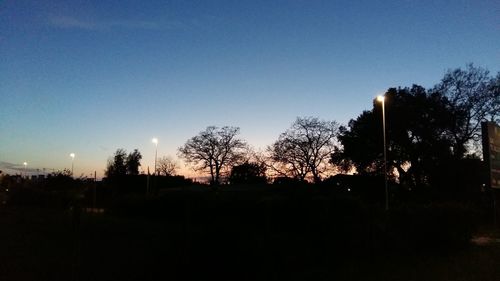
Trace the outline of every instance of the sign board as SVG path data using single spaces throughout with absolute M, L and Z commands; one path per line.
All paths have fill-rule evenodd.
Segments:
M 483 158 L 487 166 L 489 178 L 489 187 L 494 188 L 500 189 L 500 126 L 493 122 L 483 122 L 482 125 L 483 152 Z

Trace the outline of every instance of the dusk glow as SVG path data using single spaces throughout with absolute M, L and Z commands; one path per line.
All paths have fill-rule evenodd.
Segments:
M 449 68 L 461 67 L 470 62 L 496 72 L 499 64 L 498 4 L 493 1 L 437 1 L 430 3 L 399 1 L 288 1 L 277 3 L 262 1 L 141 2 L 133 1 L 89 2 L 3 1 L 0 5 L 0 53 L 3 59 L 0 69 L 0 133 L 0 169 L 14 173 L 23 171 L 23 159 L 29 160 L 28 171 L 70 169 L 66 151 L 78 151 L 78 164 L 75 168 L 75 176 L 97 173 L 101 177 L 108 159 L 118 147 L 130 151 L 136 148 L 144 154 L 141 171 L 154 162 L 148 137 L 154 135 L 162 140 L 157 157 L 170 156 L 176 158 L 177 150 L 186 140 L 210 125 L 241 127 L 241 137 L 256 149 L 264 149 L 299 116 L 315 116 L 344 124 L 370 106 L 375 93 L 384 92 L 390 87 L 420 85 L 431 88 Z M 193 173 L 181 163 L 184 173 Z
M 500 0 L 354 0 L 84 0 L 0 0 L 0 242 L 0 280 L 100 281 L 126 280 L 183 280 L 187 281 L 270 280 L 393 280 L 460 281 L 498 280 L 500 249 Z

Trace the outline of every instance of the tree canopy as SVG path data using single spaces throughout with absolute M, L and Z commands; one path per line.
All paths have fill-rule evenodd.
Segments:
M 492 78 L 486 69 L 469 64 L 465 69 L 458 68 L 447 72 L 439 83 L 429 90 L 417 85 L 410 88 L 390 88 L 385 95 L 386 129 L 389 171 L 402 182 L 412 185 L 431 184 L 439 179 L 439 172 L 454 162 L 476 152 L 475 148 L 479 148 L 480 123 L 487 120 L 498 121 L 500 116 L 500 73 Z M 374 100 L 372 110 L 366 111 L 349 122 L 348 126 L 340 128 L 339 139 L 342 145 L 332 155 L 331 162 L 346 170 L 355 167 L 358 173 L 382 173 L 383 162 L 382 121 L 381 105 Z
M 209 172 L 210 176 L 210 184 L 215 185 L 220 183 L 222 174 L 224 169 L 228 169 L 237 164 L 242 163 L 245 159 L 247 152 L 247 146 L 246 142 L 238 138 L 239 128 L 226 126 L 221 128 L 214 126 L 209 126 L 206 129 L 190 139 L 178 150 L 179 156 L 184 159 L 187 163 L 191 164 L 195 170 Z
M 388 168 L 394 175 L 399 175 L 399 180 L 408 182 L 412 185 L 417 185 L 429 182 L 429 175 L 439 166 L 441 161 L 449 159 L 452 155 L 452 149 L 453 142 L 448 133 L 453 127 L 453 116 L 454 112 L 449 109 L 447 98 L 437 93 L 429 93 L 422 87 L 415 85 L 410 88 L 391 88 L 385 93 L 386 129 L 388 152 Z M 350 121 L 348 127 L 341 127 L 339 137 L 343 148 L 336 151 L 332 157 L 332 163 L 348 168 L 347 162 L 354 165 L 358 173 L 382 173 L 383 161 L 383 137 L 381 104 L 374 100 L 373 109 L 362 113 L 358 118 Z
M 126 149 L 121 148 L 116 150 L 115 155 L 108 160 L 107 168 L 105 173 L 107 177 L 121 176 L 126 175 L 139 175 L 139 166 L 141 166 L 140 161 L 142 157 L 141 153 L 136 149 L 132 152 L 127 155 Z
M 454 142 L 453 147 L 456 158 L 461 158 L 470 150 L 471 146 L 478 146 L 480 139 L 481 122 L 486 121 L 499 121 L 500 115 L 500 73 L 495 77 L 491 77 L 489 71 L 483 68 L 468 64 L 465 69 L 459 68 L 453 70 L 449 70 L 442 79 L 431 91 L 447 98 L 449 102 L 448 108 L 453 114 L 453 121 L 454 123 L 449 132 Z
M 160 175 L 168 176 L 172 176 L 176 174 L 176 170 L 178 169 L 178 165 L 176 161 L 171 157 L 167 156 L 161 157 L 163 158 L 158 159 L 158 165 L 157 170 L 156 172 Z
M 386 91 L 384 105 L 386 126 L 388 171 L 393 178 L 412 186 L 432 183 L 440 170 L 454 161 L 478 155 L 481 121 L 500 121 L 500 72 L 494 77 L 486 69 L 469 64 L 464 68 L 459 68 L 447 71 L 439 83 L 428 90 L 420 86 L 390 88 Z M 307 180 L 319 183 L 324 176 L 337 170 L 352 171 L 362 174 L 383 174 L 383 154 L 382 105 L 374 99 L 372 108 L 363 112 L 345 126 L 339 126 L 335 121 L 326 121 L 313 117 L 298 117 L 258 159 L 254 157 L 254 163 L 248 163 L 250 158 L 247 143 L 238 137 L 239 128 L 227 126 L 223 127 L 210 126 L 187 141 L 178 151 L 178 156 L 197 171 L 208 172 L 211 184 L 219 184 L 225 176 L 230 176 L 230 182 L 244 178 L 250 178 L 265 171 L 267 176 L 290 177 L 302 181 Z M 137 149 L 129 154 L 123 149 L 118 149 L 108 162 L 106 176 L 127 175 L 138 175 L 142 156 Z M 174 175 L 177 165 L 172 158 L 161 158 L 156 172 L 166 175 Z
M 328 160 L 335 146 L 336 137 L 338 129 L 338 124 L 333 121 L 326 121 L 313 117 L 298 117 L 289 129 L 280 135 L 277 141 L 271 145 L 268 149 L 272 163 L 272 169 L 276 171 L 283 176 L 290 176 L 302 180 L 306 179 L 307 175 L 311 175 L 315 183 L 320 182 L 322 175 L 329 167 Z
M 127 174 L 132 175 L 138 175 L 139 173 L 139 166 L 141 166 L 140 161 L 142 158 L 142 156 L 140 152 L 136 149 L 134 151 L 128 154 L 126 161 Z
M 266 169 L 265 165 L 253 162 L 245 162 L 245 163 L 238 165 L 232 167 L 230 176 L 229 180 L 231 184 L 264 184 L 267 182 L 266 173 Z

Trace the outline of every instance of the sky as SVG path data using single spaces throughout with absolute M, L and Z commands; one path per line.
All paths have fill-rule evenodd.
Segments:
M 208 126 L 236 126 L 241 128 L 240 137 L 256 149 L 263 149 L 278 138 L 298 116 L 312 116 L 345 124 L 364 110 L 371 108 L 373 98 L 391 87 L 421 85 L 428 88 L 439 82 L 447 70 L 462 67 L 471 62 L 495 73 L 500 70 L 500 2 L 483 0 L 316 1 L 312 0 L 263 1 L 256 0 L 148 1 L 8 1 L 0 1 L 0 169 L 12 173 L 23 172 L 23 162 L 28 162 L 27 171 L 71 168 L 70 153 L 75 153 L 74 174 L 88 176 L 96 170 L 98 177 L 103 175 L 107 160 L 119 147 L 131 151 L 137 148 L 143 154 L 142 169 L 153 168 L 155 147 L 150 139 L 158 137 L 158 156 L 176 156 L 179 147 Z M 181 162 L 181 173 L 190 176 L 195 175 Z

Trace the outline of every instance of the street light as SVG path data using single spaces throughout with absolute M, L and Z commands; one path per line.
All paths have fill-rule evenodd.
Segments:
M 380 95 L 378 96 L 377 97 L 377 101 L 381 103 L 382 107 L 383 137 L 383 146 L 384 166 L 384 171 L 385 191 L 385 210 L 387 211 L 389 208 L 388 184 L 387 171 L 387 155 L 386 136 L 386 132 L 385 111 L 385 97 L 381 95 Z
M 24 167 L 25 176 L 27 177 L 27 172 L 26 171 L 28 163 L 26 162 L 23 163 Z
M 154 173 L 156 176 L 157 162 L 157 154 L 158 140 L 157 138 L 153 138 L 152 141 L 155 145 L 155 160 L 154 169 Z
M 71 174 L 73 177 L 74 165 L 74 161 L 75 155 L 74 153 L 70 153 L 70 155 L 69 155 L 72 159 Z

